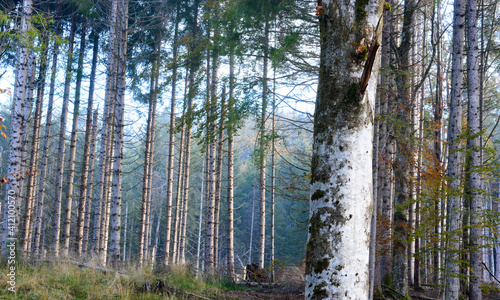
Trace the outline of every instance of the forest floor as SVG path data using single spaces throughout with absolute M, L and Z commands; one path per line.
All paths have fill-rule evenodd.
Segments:
M 0 299 L 144 299 L 187 299 L 270 300 L 293 300 L 304 299 L 304 277 L 303 266 L 284 267 L 276 272 L 276 284 L 267 283 L 261 284 L 243 282 L 238 284 L 221 276 L 217 278 L 196 278 L 195 273 L 187 268 L 171 268 L 167 270 L 155 270 L 133 266 L 122 268 L 120 272 L 105 272 L 101 269 L 79 265 L 69 261 L 60 260 L 42 263 L 22 262 L 17 264 L 15 279 L 16 294 L 8 291 L 10 286 L 7 276 L 0 276 Z M 424 286 L 420 292 L 410 290 L 410 297 L 414 300 L 424 300 L 439 299 L 439 289 L 428 286 Z M 500 300 L 500 288 L 494 284 L 483 285 L 483 300 Z M 374 298 L 377 300 L 396 299 L 405 299 L 389 292 L 383 297 Z M 8 274 L 7 264 L 0 260 L 0 274 Z

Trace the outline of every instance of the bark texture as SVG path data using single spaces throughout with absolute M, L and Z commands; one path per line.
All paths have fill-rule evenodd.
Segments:
M 314 120 L 314 137 L 312 166 L 310 214 L 306 264 L 306 299 L 369 299 L 369 260 L 370 226 L 373 205 L 372 182 L 373 118 L 379 59 L 377 53 L 380 41 L 382 27 L 380 22 L 384 1 L 357 1 L 354 10 L 351 4 L 333 1 L 323 1 L 319 14 L 321 46 L 319 83 Z M 364 37 L 371 49 L 361 49 L 350 43 L 359 43 Z
M 463 76 L 464 25 L 466 4 L 464 0 L 455 0 L 454 5 L 452 58 L 451 89 L 451 93 L 450 112 L 448 130 L 449 155 L 448 162 L 449 190 L 447 213 L 447 230 L 450 237 L 445 262 L 445 273 L 449 274 L 445 279 L 444 299 L 458 299 L 459 296 L 460 284 L 458 276 L 460 270 L 459 265 L 460 235 L 458 231 L 461 226 L 460 222 L 461 218 L 460 213 L 461 169 L 462 153 L 458 150 L 461 146 L 460 139 L 460 135 L 462 131 L 462 100 Z

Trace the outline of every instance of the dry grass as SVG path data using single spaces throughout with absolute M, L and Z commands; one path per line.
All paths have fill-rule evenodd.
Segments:
M 218 284 L 197 280 L 194 275 L 185 268 L 180 267 L 170 268 L 168 272 L 154 272 L 149 268 L 137 268 L 134 264 L 124 268 L 120 273 L 127 276 L 122 276 L 116 273 L 106 273 L 90 268 L 80 267 L 68 262 L 61 261 L 57 263 L 42 263 L 36 264 L 23 262 L 17 265 L 16 280 L 17 295 L 7 290 L 9 286 L 5 275 L 0 281 L 0 299 L 114 299 L 186 299 L 188 294 L 194 294 L 212 298 L 218 298 L 220 294 Z M 159 282 L 168 284 L 160 291 L 150 292 L 146 291 L 146 283 L 153 287 Z M 7 274 L 8 270 L 5 263 L 0 263 L 0 274 Z

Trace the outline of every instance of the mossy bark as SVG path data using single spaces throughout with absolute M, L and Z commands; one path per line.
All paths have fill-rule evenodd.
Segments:
M 330 1 L 321 1 L 324 13 L 319 16 L 321 47 L 321 55 L 319 81 L 314 122 L 314 139 L 312 165 L 310 215 L 306 265 L 306 299 L 368 299 L 369 287 L 369 262 L 370 224 L 373 206 L 372 181 L 373 112 L 379 58 L 371 53 L 356 51 L 362 39 L 368 44 L 375 45 L 372 41 L 380 42 L 382 24 L 380 20 L 384 1 L 356 1 L 355 9 Z M 365 93 L 360 91 L 361 79 L 365 72 L 366 58 L 372 56 L 375 60 Z

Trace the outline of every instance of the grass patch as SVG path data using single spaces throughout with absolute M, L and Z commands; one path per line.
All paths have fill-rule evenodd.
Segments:
M 165 272 L 155 273 L 149 268 L 139 268 L 131 265 L 120 272 L 127 275 L 122 277 L 118 274 L 105 273 L 91 268 L 82 268 L 67 262 L 62 261 L 57 263 L 44 263 L 36 265 L 24 262 L 17 265 L 16 276 L 16 284 L 17 294 L 7 291 L 9 286 L 5 275 L 0 282 L 0 299 L 115 299 L 184 299 L 191 294 L 212 298 L 222 298 L 221 291 L 226 290 L 240 290 L 245 288 L 235 284 L 232 280 L 222 277 L 203 278 L 203 280 L 197 279 L 195 275 L 187 269 L 182 267 L 174 267 Z M 8 266 L 0 264 L 0 274 L 8 274 Z M 159 285 L 164 287 L 153 292 L 147 290 Z

